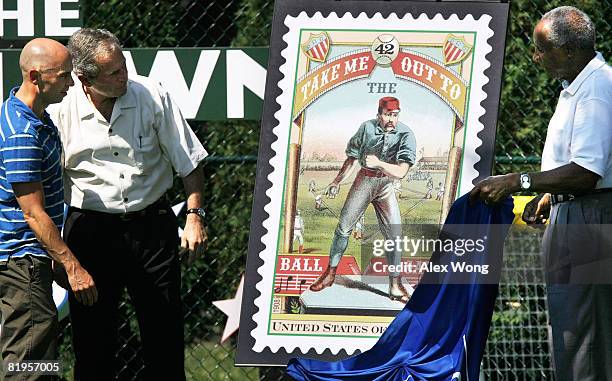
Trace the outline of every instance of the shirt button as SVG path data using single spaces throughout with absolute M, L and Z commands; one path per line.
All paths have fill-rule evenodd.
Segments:
M 108 132 L 109 132 L 109 134 L 113 132 L 113 130 L 111 127 Z
M 126 197 L 124 198 L 123 199 L 124 202 L 128 202 L 128 198 Z
M 124 178 L 124 175 L 122 174 L 121 173 L 119 177 L 122 179 Z
M 114 152 L 113 154 L 114 156 L 118 156 L 118 152 Z

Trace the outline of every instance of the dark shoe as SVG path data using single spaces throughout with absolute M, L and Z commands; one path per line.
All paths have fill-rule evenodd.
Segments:
M 332 267 L 328 266 L 323 274 L 321 275 L 311 284 L 310 289 L 312 291 L 317 292 L 322 290 L 333 285 L 335 278 L 336 271 L 336 267 Z
M 411 298 L 407 291 L 403 285 L 401 281 L 401 277 L 389 277 L 389 295 L 390 299 L 395 300 L 401 301 L 402 303 L 406 303 Z

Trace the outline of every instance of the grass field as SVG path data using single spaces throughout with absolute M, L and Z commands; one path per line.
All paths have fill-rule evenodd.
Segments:
M 319 171 L 305 170 L 300 176 L 298 187 L 297 207 L 300 211 L 305 223 L 304 244 L 306 254 L 328 254 L 335 228 L 338 222 L 339 215 L 354 177 L 341 185 L 339 195 L 334 199 L 329 199 L 323 196 L 323 210 L 315 210 L 314 195 L 308 191 L 308 184 L 311 180 L 315 181 L 318 194 L 322 194 L 327 186 L 336 175 L 338 171 Z M 431 171 L 434 184 L 433 198 L 427 200 L 423 198 L 427 190 L 427 180 L 402 180 L 402 191 L 398 199 L 400 206 L 405 235 L 409 235 L 410 224 L 438 224 L 443 202 L 435 200 L 436 192 L 435 187 L 445 180 L 445 172 L 441 171 L 437 172 Z M 365 212 L 365 228 L 364 237 L 381 238 L 376 217 L 373 206 L 371 204 Z M 361 263 L 361 252 L 360 241 L 351 237 L 345 255 L 350 255 L 355 257 L 358 263 Z

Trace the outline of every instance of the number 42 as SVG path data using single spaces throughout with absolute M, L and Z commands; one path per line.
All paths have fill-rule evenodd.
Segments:
M 386 43 L 384 44 L 380 44 L 374 49 L 377 53 L 382 55 L 387 54 L 393 54 L 394 52 L 394 45 L 390 43 Z

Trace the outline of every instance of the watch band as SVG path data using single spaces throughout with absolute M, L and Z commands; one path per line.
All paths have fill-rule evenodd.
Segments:
M 186 214 L 186 215 L 189 214 L 193 213 L 198 215 L 203 220 L 205 217 L 205 212 L 203 208 L 190 208 L 192 209 L 187 209 Z

